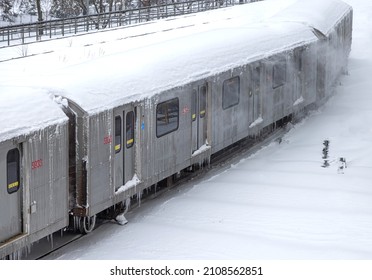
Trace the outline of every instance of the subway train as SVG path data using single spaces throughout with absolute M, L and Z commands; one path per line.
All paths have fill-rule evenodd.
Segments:
M 121 34 L 119 39 L 101 43 L 96 46 L 87 45 L 78 50 L 60 50 L 0 63 L 0 259 L 23 259 L 34 243 L 56 232 L 69 229 L 85 233 L 93 230 L 97 216 L 115 217 L 127 210 L 131 197 L 139 198 L 144 191 L 183 172 L 191 172 L 199 166 L 210 161 L 212 156 L 239 141 L 259 135 L 281 124 L 301 116 L 308 110 L 321 106 L 334 92 L 340 76 L 347 72 L 347 63 L 352 41 L 352 7 L 338 0 L 268 0 L 194 15 L 164 20 L 163 26 L 156 22 L 108 31 Z M 156 24 L 158 29 L 148 32 Z M 80 50 L 84 55 L 76 56 Z

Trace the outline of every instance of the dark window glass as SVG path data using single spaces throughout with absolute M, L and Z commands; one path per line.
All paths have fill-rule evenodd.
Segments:
M 129 148 L 133 146 L 134 142 L 134 112 L 132 111 L 130 112 L 128 112 L 126 116 L 126 147 Z
M 286 80 L 286 64 L 285 60 L 279 60 L 273 67 L 273 74 L 272 72 L 273 80 L 273 87 L 274 89 L 281 86 L 285 84 Z
M 298 72 L 302 72 L 303 68 L 303 49 L 298 49 L 297 51 L 296 49 L 295 56 L 295 60 L 297 64 L 297 68 Z
M 252 76 L 253 82 L 253 89 L 254 93 L 258 93 L 260 88 L 260 67 L 258 66 L 256 67 L 254 67 Z
M 224 81 L 223 85 L 222 104 L 223 109 L 226 109 L 236 105 L 239 103 L 240 87 L 240 78 L 241 77 L 238 76 L 234 77 Z
M 178 129 L 179 121 L 179 102 L 178 98 L 174 98 L 165 102 L 160 103 L 157 105 L 156 114 L 156 133 L 157 137 L 160 137 L 165 135 Z
M 200 118 L 204 118 L 206 114 L 207 98 L 207 90 L 206 86 L 201 86 L 203 87 L 200 87 Z
M 21 185 L 20 182 L 20 154 L 18 149 L 11 149 L 7 154 L 7 192 L 10 194 L 18 191 Z
M 196 120 L 197 104 L 197 91 L 195 90 L 194 89 L 192 93 L 191 108 L 191 113 L 192 121 L 195 121 Z
M 121 150 L 121 118 L 122 117 L 118 116 L 116 117 L 115 118 L 115 141 L 114 145 L 115 153 L 119 153 Z

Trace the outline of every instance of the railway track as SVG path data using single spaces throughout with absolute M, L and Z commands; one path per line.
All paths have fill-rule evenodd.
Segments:
M 276 141 L 280 144 L 282 136 L 290 130 L 290 125 L 286 124 L 254 139 L 250 138 L 244 139 L 214 155 L 213 156 L 210 163 L 206 163 L 202 166 L 189 172 L 184 173 L 159 183 L 145 191 L 141 198 L 133 197 L 128 211 L 135 211 L 143 204 L 158 197 L 171 190 L 180 188 L 188 182 L 196 179 L 201 180 L 213 170 L 220 173 L 227 169 L 232 165 L 249 156 L 252 155 L 264 147 Z M 26 259 L 31 260 L 42 260 L 52 253 L 76 241 L 85 236 L 82 234 L 73 233 L 69 231 L 64 232 L 57 232 L 33 245 L 31 254 L 30 252 Z M 95 230 L 107 223 L 112 223 L 112 220 L 108 220 L 97 218 Z M 94 230 L 93 232 L 89 234 L 94 234 Z

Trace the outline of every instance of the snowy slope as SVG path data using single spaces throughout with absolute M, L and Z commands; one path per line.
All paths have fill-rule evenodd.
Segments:
M 218 175 L 214 169 L 205 180 L 192 182 L 180 189 L 174 190 L 146 204 L 127 216 L 129 223 L 124 227 L 113 224 L 106 224 L 87 236 L 48 257 L 52 259 L 372 259 L 372 127 L 370 123 L 372 119 L 372 82 L 370 75 L 372 68 L 372 6 L 371 0 L 345 0 L 354 7 L 354 39 L 349 64 L 349 75 L 343 77 L 337 89 L 337 94 L 329 100 L 327 104 L 293 127 L 280 144 L 275 141 L 252 156 L 243 159 Z M 329 168 L 323 168 L 322 150 L 324 140 L 329 140 Z M 339 157 L 346 157 L 347 169 L 339 170 Z

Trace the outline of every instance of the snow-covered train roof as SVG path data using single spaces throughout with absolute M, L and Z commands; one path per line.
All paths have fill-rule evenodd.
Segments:
M 254 26 L 237 28 L 230 26 L 199 32 L 191 35 L 137 48 L 128 49 L 124 52 L 106 56 L 58 71 L 47 79 L 51 88 L 58 89 L 54 94 L 60 94 L 74 101 L 87 111 L 95 111 L 102 107 L 111 107 L 120 100 L 125 99 L 129 101 L 139 100 L 172 88 L 179 86 L 244 65 L 256 59 L 267 57 L 275 53 L 300 44 L 317 40 L 314 35 L 308 28 L 297 24 L 287 23 L 283 26 L 269 26 L 260 24 Z M 59 83 L 59 87 L 54 86 Z
M 0 102 L 0 142 L 11 139 L 15 137 L 22 136 L 46 127 L 50 125 L 59 124 L 67 121 L 67 117 L 53 100 L 51 96 L 46 91 L 39 88 L 31 88 L 18 85 L 20 86 L 5 87 L 1 85 Z
M 115 57 L 120 57 L 123 53 L 140 47 L 149 45 L 149 37 L 151 37 L 151 44 L 194 33 L 195 29 L 199 32 L 210 29 L 210 24 L 227 20 L 233 13 L 235 18 L 245 17 L 245 21 L 255 22 L 271 16 L 296 0 L 287 0 L 279 5 L 272 3 L 270 10 L 268 3 L 252 10 L 255 12 L 247 12 L 247 5 L 166 19 L 124 28 L 106 30 L 75 37 L 6 48 L 0 49 L 0 80 L 0 142 L 9 139 L 27 134 L 52 124 L 68 120 L 56 103 L 51 100 L 50 95 L 62 93 L 83 105 L 86 110 L 109 104 L 117 98 L 105 83 L 110 84 L 120 73 L 122 65 L 127 65 L 123 68 L 128 71 L 128 62 L 117 62 Z M 108 65 L 110 70 L 116 72 L 113 77 L 104 72 L 108 76 L 103 83 L 100 71 L 109 71 L 107 68 L 99 69 L 101 63 Z M 84 92 L 84 87 L 94 86 L 97 81 L 104 90 L 99 90 Z M 81 83 L 87 82 L 80 91 L 75 87 L 81 78 Z M 85 73 L 85 78 L 80 77 Z M 105 57 L 109 57 L 105 63 Z M 48 90 L 44 86 L 48 84 Z M 122 93 L 127 87 L 123 87 Z
M 271 18 L 272 21 L 276 20 L 281 22 L 285 21 L 302 23 L 316 29 L 322 33 L 327 36 L 332 30 L 335 24 L 348 12 L 353 8 L 349 5 L 339 0 L 310 0 L 312 1 L 304 0 L 299 0 Z
M 87 111 L 93 113 L 106 107 L 110 107 L 124 99 L 131 101 L 150 96 L 173 87 L 180 85 L 234 68 L 256 59 L 269 56 L 274 53 L 297 45 L 316 40 L 309 25 L 296 22 L 289 22 L 287 17 L 278 24 L 278 18 L 272 17 L 279 14 L 285 8 L 289 9 L 294 4 L 297 10 L 301 4 L 306 5 L 306 1 L 298 0 L 269 0 L 261 2 L 208 12 L 208 18 L 195 25 L 195 18 L 201 19 L 201 16 L 186 16 L 174 21 L 179 25 L 173 29 L 172 21 L 167 21 L 169 31 L 163 32 L 159 31 L 140 36 L 144 29 L 143 25 L 131 28 L 131 34 L 138 34 L 122 40 L 116 40 L 105 43 L 69 48 L 48 54 L 25 58 L 0 64 L 0 84 L 16 84 L 20 82 L 49 89 L 49 93 L 64 96 L 74 101 Z M 224 19 L 218 19 L 222 14 Z

